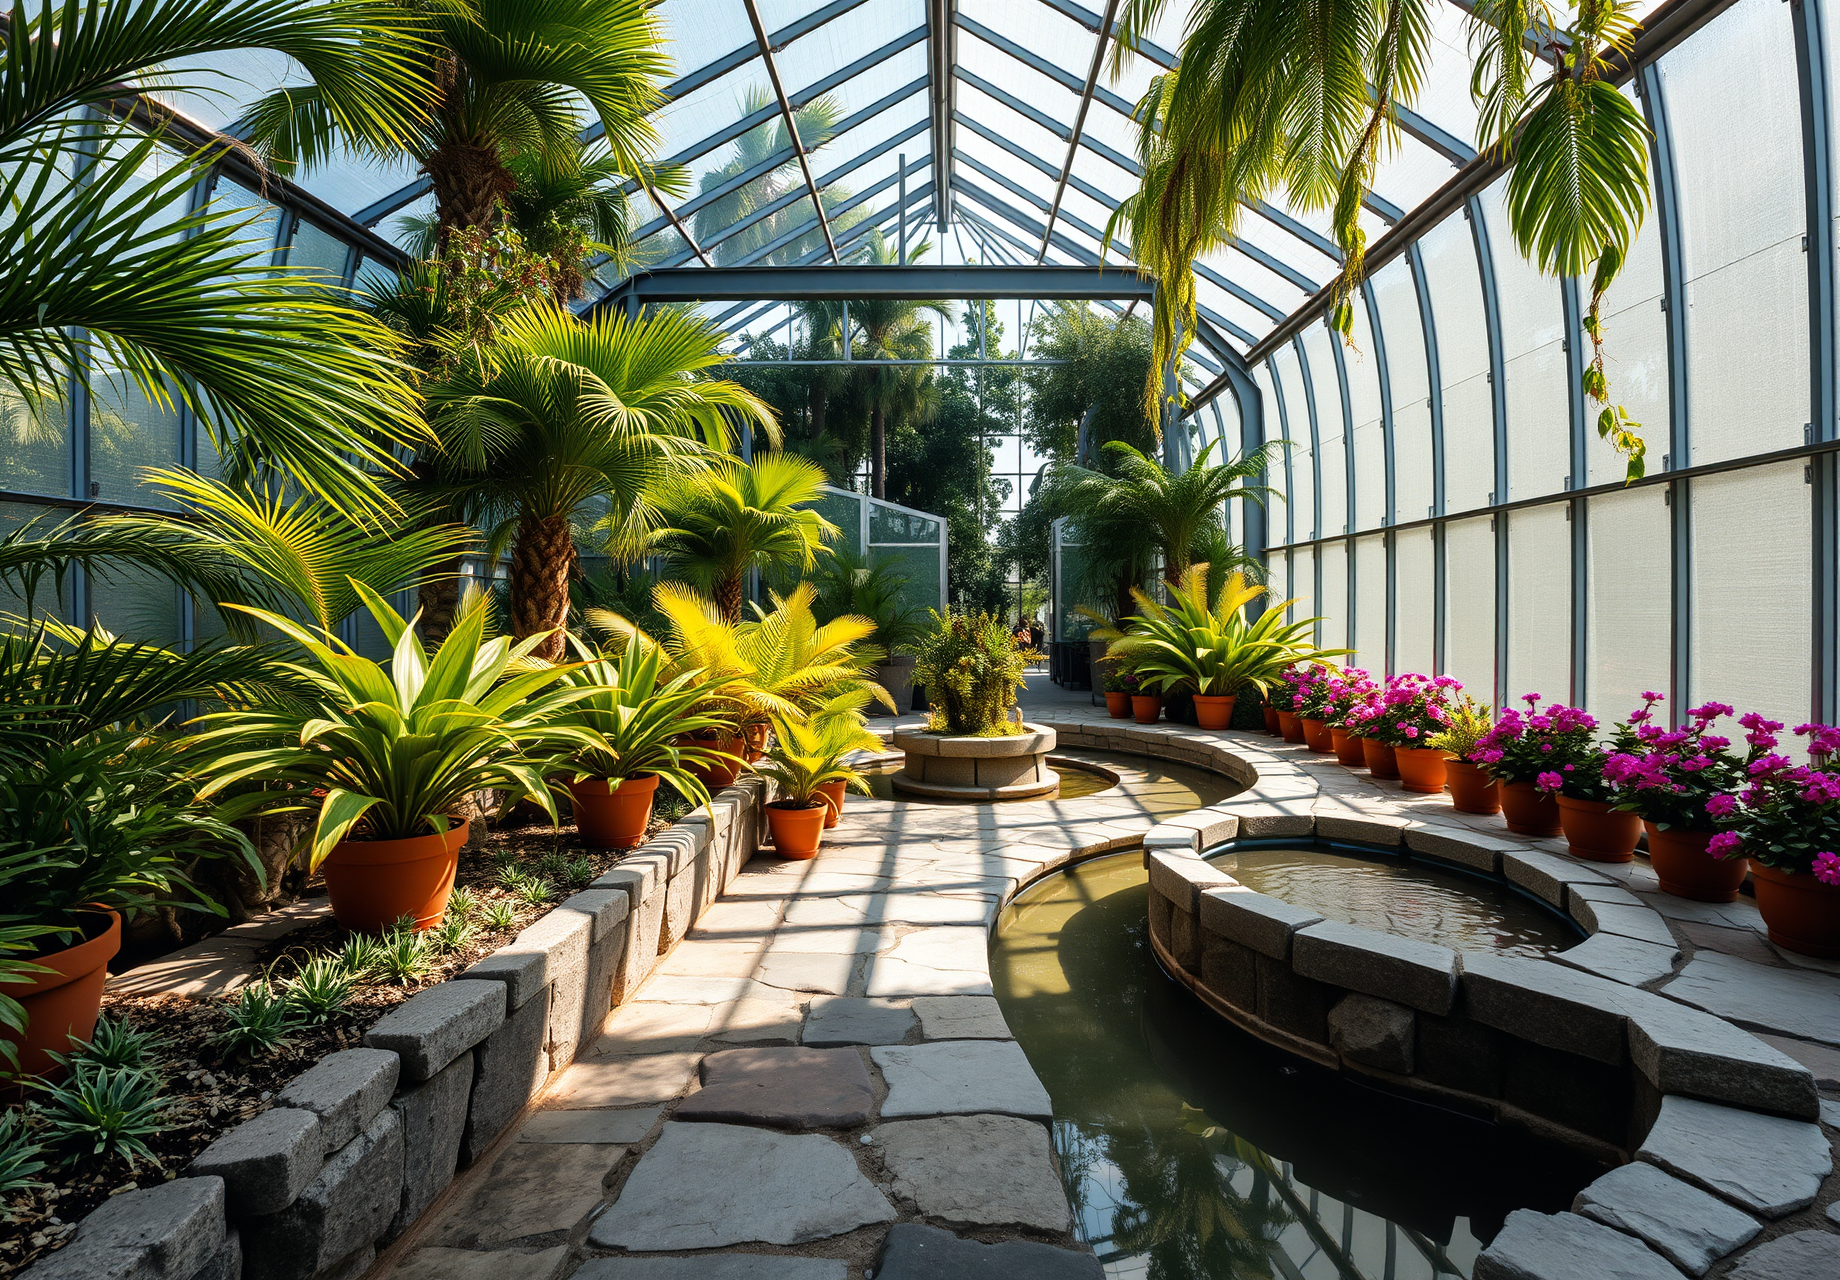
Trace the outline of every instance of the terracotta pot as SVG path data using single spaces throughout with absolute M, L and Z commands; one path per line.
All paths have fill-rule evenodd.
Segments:
M 50 1052 L 70 1053 L 70 1036 L 86 1042 L 94 1033 L 107 976 L 107 964 L 120 950 L 122 927 L 118 912 L 97 910 L 79 913 L 74 921 L 83 927 L 83 939 L 64 949 L 43 955 L 19 957 L 53 972 L 26 975 L 24 982 L 8 982 L 3 990 L 22 1004 L 29 1019 L 24 1035 L 0 1029 L 0 1037 L 18 1047 L 20 1071 L 27 1077 L 59 1078 L 63 1073 L 48 1056 Z
M 832 829 L 838 825 L 846 794 L 847 782 L 841 779 L 821 784 L 818 789 L 827 804 L 827 811 L 823 825 L 824 829 Z
M 1199 728 L 1211 730 L 1225 730 L 1230 726 L 1233 715 L 1235 700 L 1235 695 L 1207 695 L 1197 694 L 1192 698 Z
M 1503 814 L 1509 830 L 1519 834 L 1546 837 L 1562 834 L 1557 801 L 1549 794 L 1541 792 L 1530 782 L 1499 783 Z
M 1754 862 L 1750 868 L 1757 905 L 1766 924 L 1771 942 L 1798 954 L 1827 959 L 1840 959 L 1840 886 L 1826 885 L 1810 873 L 1786 872 Z
M 321 867 L 335 918 L 349 931 L 384 932 L 405 916 L 413 917 L 416 930 L 430 929 L 443 916 L 456 874 L 459 850 L 467 841 L 471 822 L 459 822 L 443 833 L 431 833 L 404 839 L 347 841 L 335 845 Z
M 1481 814 L 1493 814 L 1501 811 L 1502 801 L 1499 783 L 1481 766 L 1452 757 L 1446 757 L 1446 780 L 1454 808 L 1462 812 Z
M 1303 717 L 1298 717 L 1306 743 L 1312 751 L 1329 754 L 1334 750 L 1332 733 L 1325 720 Z
M 787 807 L 787 802 L 779 801 L 768 805 L 766 810 L 775 850 L 782 858 L 800 860 L 812 859 L 818 853 L 830 808 L 826 802 L 806 808 Z
M 637 775 L 610 785 L 605 779 L 583 779 L 569 785 L 574 804 L 579 834 L 583 843 L 592 847 L 623 849 L 635 847 L 644 841 L 659 780 L 658 775 Z
M 1330 727 L 1332 748 L 1339 762 L 1346 766 L 1357 768 L 1365 767 L 1365 755 L 1362 744 L 1362 740 L 1339 727 Z
M 695 734 L 687 736 L 694 745 L 720 753 L 730 758 L 722 762 L 708 766 L 691 766 L 686 770 L 712 793 L 733 785 L 743 765 L 745 746 L 741 738 L 715 734 Z
M 1281 735 L 1281 724 L 1279 710 L 1267 703 L 1263 709 L 1263 713 L 1266 732 L 1273 735 Z
M 770 729 L 767 724 L 747 725 L 743 731 L 745 745 L 743 756 L 747 763 L 755 763 L 764 756 Z
M 1151 724 L 1156 723 L 1161 713 L 1163 698 L 1159 695 L 1151 695 L 1133 694 L 1131 698 L 1134 722 L 1141 724 Z
M 1128 718 L 1131 714 L 1131 695 L 1124 691 L 1106 691 L 1104 694 L 1107 710 L 1110 717 L 1119 719 Z
M 1372 777 L 1382 779 L 1398 779 L 1400 776 L 1393 747 L 1372 738 L 1360 738 L 1366 765 Z
M 1635 846 L 1641 831 L 1640 819 L 1634 813 L 1616 811 L 1606 802 L 1579 799 L 1561 794 L 1557 798 L 1561 825 L 1572 856 L 1585 860 L 1609 863 L 1633 862 Z
M 1286 742 L 1297 743 L 1301 744 L 1306 742 L 1300 717 L 1294 713 L 1280 710 L 1278 714 L 1279 718 L 1281 735 Z
M 1644 819 L 1650 863 L 1664 892 L 1690 900 L 1719 903 L 1735 902 L 1748 870 L 1748 859 L 1739 856 L 1722 859 L 1711 856 L 1706 850 L 1713 833 L 1675 827 L 1664 830 Z
M 1394 747 L 1395 762 L 1405 790 L 1419 793 L 1434 794 L 1443 792 L 1447 780 L 1446 755 L 1441 750 L 1423 747 Z

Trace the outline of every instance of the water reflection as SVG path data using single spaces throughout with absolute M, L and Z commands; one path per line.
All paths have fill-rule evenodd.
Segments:
M 1560 1210 L 1598 1170 L 1590 1163 L 1468 1118 L 1394 1098 L 1275 1050 L 1227 1025 L 1163 975 L 1147 952 L 1141 853 L 1132 852 L 1090 862 L 1031 888 L 1006 912 L 991 955 L 996 989 L 1011 1027 L 1054 1099 L 1056 1148 L 1080 1230 L 1101 1258 L 1108 1276 L 1169 1280 L 1421 1280 L 1468 1275 L 1474 1258 L 1513 1207 Z
M 1444 945 L 1459 950 L 1493 950 L 1506 954 L 1534 957 L 1575 945 L 1584 935 L 1552 910 L 1507 886 L 1420 862 L 1335 852 L 1326 847 L 1303 848 L 1245 848 L 1210 857 L 1212 863 L 1248 887 L 1320 913 L 1329 919 Z
M 1058 750 L 1049 758 L 1062 779 L 1059 795 L 1050 799 L 1062 801 L 1091 796 L 1123 796 L 1126 789 L 1116 788 L 1115 776 L 1122 771 L 1130 780 L 1128 792 L 1130 802 L 1145 816 L 1164 816 L 1188 812 L 1217 802 L 1237 793 L 1241 787 L 1221 775 L 1184 764 L 1128 754 L 1083 750 Z M 874 797 L 910 805 L 988 803 L 923 799 L 893 792 L 891 778 L 902 766 L 901 757 L 897 756 L 864 769 Z

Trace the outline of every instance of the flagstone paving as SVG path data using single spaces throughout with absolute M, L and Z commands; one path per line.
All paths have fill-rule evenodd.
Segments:
M 513 1141 L 461 1176 L 445 1205 L 377 1272 L 381 1280 L 493 1274 L 532 1280 L 726 1280 L 858 1280 L 958 1276 L 1097 1278 L 1101 1268 L 1070 1232 L 1048 1139 L 1049 1099 L 991 997 L 987 941 L 1003 905 L 1023 883 L 1073 858 L 1134 846 L 1151 825 L 1199 802 L 1152 759 L 1119 765 L 1120 785 L 1091 798 L 948 807 L 850 797 L 845 819 L 809 863 L 758 855 L 539 1102 Z M 1734 1007 L 1789 1054 L 1834 1055 L 1825 1019 L 1810 1022 L 1800 991 L 1840 992 L 1840 979 L 1770 947 L 1749 901 L 1712 907 L 1664 897 L 1644 860 L 1622 867 L 1597 867 L 1656 914 L 1640 925 L 1678 947 L 1678 958 L 1619 960 L 1632 980 L 1696 1004 Z M 1051 724 L 1105 724 L 1123 740 L 1221 742 L 1270 778 L 1239 803 L 1429 822 L 1498 836 L 1515 848 L 1564 853 L 1564 841 L 1513 838 L 1498 817 L 1456 814 L 1443 796 L 1416 796 L 1264 735 L 1209 735 L 1172 725 L 1139 731 L 1051 688 L 1030 690 L 1029 718 Z

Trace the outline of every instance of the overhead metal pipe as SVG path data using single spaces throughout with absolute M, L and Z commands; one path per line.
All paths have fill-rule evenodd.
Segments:
M 778 71 L 772 48 L 758 10 L 756 0 L 743 0 L 773 89 L 814 206 L 814 210 L 834 263 L 841 261 L 823 208 L 820 190 L 813 176 L 807 151 L 800 137 L 795 116 Z

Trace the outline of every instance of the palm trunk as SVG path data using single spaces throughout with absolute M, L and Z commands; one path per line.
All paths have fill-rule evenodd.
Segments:
M 535 655 L 550 661 L 560 660 L 565 650 L 563 629 L 568 621 L 569 599 L 568 589 L 576 559 L 568 516 L 539 517 L 526 514 L 520 520 L 512 557 L 510 580 L 510 610 L 513 635 L 521 639 L 546 631 L 552 632 L 535 651 Z
M 732 624 L 740 622 L 744 603 L 745 572 L 723 573 L 715 584 L 715 603 L 724 621 Z
M 872 409 L 871 422 L 871 490 L 874 498 L 886 499 L 886 462 L 885 417 L 883 408 L 879 403 Z
M 827 394 L 824 388 L 814 379 L 809 396 L 809 405 L 811 432 L 811 438 L 814 442 L 822 440 L 825 431 L 827 411 Z
M 496 146 L 483 146 L 464 140 L 449 140 L 429 155 L 423 165 L 436 195 L 440 242 L 444 248 L 452 232 L 479 227 L 489 227 L 498 220 L 500 197 L 515 189 L 515 181 L 505 167 Z
M 421 615 L 419 630 L 425 644 L 437 647 L 451 630 L 458 613 L 460 594 L 459 577 L 463 567 L 463 560 L 456 558 L 434 568 L 419 587 L 417 604 Z

